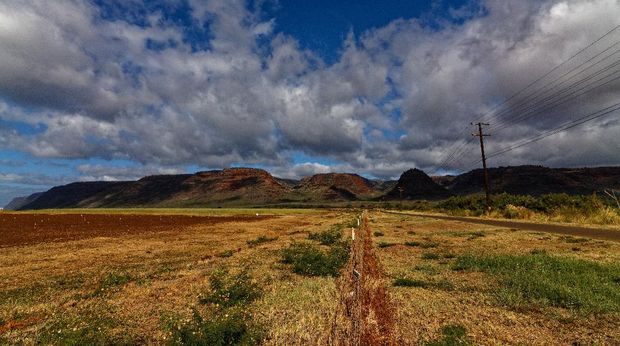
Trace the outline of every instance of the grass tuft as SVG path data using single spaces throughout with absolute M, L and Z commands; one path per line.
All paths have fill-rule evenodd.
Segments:
M 467 335 L 466 328 L 460 325 L 456 324 L 451 324 L 443 327 L 442 330 L 442 338 L 438 340 L 430 341 L 424 343 L 424 345 L 429 346 L 465 346 L 473 344 L 471 340 Z

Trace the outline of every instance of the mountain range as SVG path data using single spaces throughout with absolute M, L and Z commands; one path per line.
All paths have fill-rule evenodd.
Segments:
M 194 174 L 164 175 L 148 176 L 136 181 L 102 182 L 78 182 L 55 187 L 47 191 L 13 199 L 4 209 L 17 210 L 61 208 L 142 207 L 204 207 L 318 203 L 326 202 L 390 200 L 433 200 L 444 199 L 454 195 L 465 195 L 483 192 L 483 172 L 479 169 L 456 176 L 443 176 L 431 177 L 419 169 L 411 169 L 403 173 L 397 181 L 383 181 L 371 180 L 353 173 L 336 173 L 318 174 L 298 180 L 276 178 L 265 170 L 252 168 L 231 168 L 227 169 L 198 172 Z M 489 168 L 489 178 L 492 193 L 506 192 L 513 194 L 539 195 L 549 193 L 588 194 L 610 188 L 620 189 L 620 167 L 577 168 L 571 169 L 534 166 Z

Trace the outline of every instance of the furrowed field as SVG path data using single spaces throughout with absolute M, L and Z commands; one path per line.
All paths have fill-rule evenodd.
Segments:
M 367 241 L 371 246 L 358 256 L 365 262 L 367 255 L 377 259 L 378 276 L 366 284 L 385 288 L 391 315 L 388 341 L 395 344 L 450 345 L 489 344 L 617 344 L 620 339 L 620 243 L 606 241 L 389 213 L 348 209 L 217 209 L 209 210 L 127 210 L 0 213 L 0 344 L 38 344 L 49 345 L 117 344 L 292 345 L 355 344 L 344 336 L 355 335 L 356 324 L 384 323 L 371 313 L 358 319 L 341 308 L 351 294 L 347 282 L 365 279 L 366 272 L 361 269 L 361 279 L 351 279 L 351 260 L 362 247 L 351 241 L 351 227 L 357 227 L 357 220 L 367 220 L 368 237 L 359 229 L 356 241 Z

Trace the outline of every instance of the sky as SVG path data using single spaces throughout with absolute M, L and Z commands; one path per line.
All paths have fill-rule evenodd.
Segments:
M 620 165 L 620 112 L 596 113 L 613 109 L 620 97 L 620 28 L 620 0 L 593 0 L 327 1 L 275 0 L 107 0 L 80 1 L 6 0 L 0 2 L 0 206 L 13 198 L 75 181 L 130 180 L 153 174 L 170 174 L 242 166 L 263 168 L 280 177 L 295 178 L 325 172 L 355 172 L 371 178 L 395 179 L 406 169 L 416 167 L 432 174 L 460 173 L 479 166 L 479 148 L 470 123 L 481 120 L 490 124 L 486 144 L 490 166 L 530 164 L 560 167 Z M 553 132 L 575 123 L 579 126 Z M 539 140 L 519 146 L 539 135 Z

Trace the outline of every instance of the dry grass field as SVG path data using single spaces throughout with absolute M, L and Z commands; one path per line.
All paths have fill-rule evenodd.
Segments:
M 335 330 L 345 330 L 341 335 L 355 334 L 355 323 L 369 323 L 389 307 L 390 317 L 380 316 L 377 327 L 359 329 L 361 335 L 367 330 L 388 330 L 393 335 L 375 338 L 384 344 L 435 345 L 511 344 L 544 345 L 612 345 L 620 343 L 620 243 L 401 215 L 373 211 L 365 213 L 369 227 L 365 235 L 358 233 L 357 243 L 347 240 L 359 214 L 356 210 L 221 210 L 211 212 L 193 210 L 183 217 L 181 210 L 165 213 L 129 211 L 88 214 L 84 211 L 56 213 L 1 213 L 0 268 L 0 344 L 80 345 L 85 344 L 223 344 L 220 340 L 231 340 L 238 344 L 295 345 L 353 344 L 334 338 Z M 349 270 L 362 267 L 358 293 Z M 358 308 L 346 301 L 359 294 L 361 304 Z M 360 267 L 354 261 L 374 262 Z M 23 232 L 29 236 L 3 236 Z M 66 236 L 49 237 L 56 231 Z

